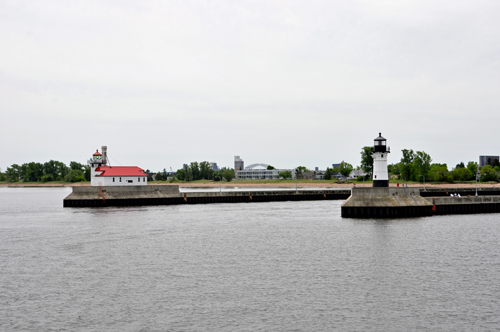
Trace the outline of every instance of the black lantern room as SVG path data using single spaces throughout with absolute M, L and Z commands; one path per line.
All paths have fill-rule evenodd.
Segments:
M 375 138 L 374 143 L 374 152 L 388 152 L 385 138 L 381 136 L 381 133 L 379 133 L 379 137 Z

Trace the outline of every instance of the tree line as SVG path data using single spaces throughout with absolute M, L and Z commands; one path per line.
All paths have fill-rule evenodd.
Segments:
M 480 167 L 477 162 L 470 161 L 466 166 L 462 161 L 449 171 L 447 163 L 432 163 L 432 159 L 430 155 L 423 151 L 414 151 L 411 149 L 403 149 L 401 158 L 399 163 L 388 165 L 388 170 L 391 177 L 404 181 L 423 181 L 446 182 L 451 183 L 457 181 L 474 181 L 477 173 L 478 179 L 485 181 L 500 181 L 500 164 L 498 159 L 488 160 L 488 165 Z M 373 161 L 371 147 L 368 146 L 361 149 L 361 168 L 367 173 L 373 173 Z
M 73 161 L 70 162 L 69 166 L 59 161 L 51 160 L 45 163 L 33 162 L 25 163 L 21 165 L 14 164 L 7 168 L 5 173 L 0 173 L 0 180 L 4 181 L 15 182 L 23 181 L 24 182 L 41 182 L 60 181 L 71 182 L 90 181 L 90 166 Z
M 230 182 L 235 176 L 234 170 L 229 168 L 224 167 L 217 171 L 213 169 L 212 163 L 207 161 L 199 162 L 196 161 L 189 164 L 184 164 L 183 168 L 177 170 L 174 175 L 174 180 L 186 181 L 205 180 L 212 180 L 216 181 L 223 180 Z M 160 172 L 155 175 L 155 180 L 167 180 L 165 175 L 162 175 Z
M 430 155 L 423 151 L 414 151 L 410 149 L 403 149 L 400 162 L 388 165 L 388 170 L 391 177 L 404 181 L 428 181 L 441 182 L 472 181 L 476 179 L 476 173 L 480 174 L 479 179 L 483 181 L 500 181 L 500 163 L 498 159 L 488 159 L 488 164 L 482 167 L 476 162 L 469 162 L 466 166 L 462 161 L 449 171 L 447 164 L 433 163 Z M 72 160 L 68 166 L 60 161 L 51 160 L 44 163 L 35 162 L 25 163 L 21 165 L 13 164 L 4 173 L 0 172 L 0 181 L 19 182 L 43 182 L 60 181 L 71 182 L 90 181 L 90 167 Z M 181 181 L 208 180 L 218 181 L 222 179 L 229 182 L 236 176 L 233 169 L 224 167 L 218 171 L 213 170 L 212 163 L 206 161 L 202 162 L 191 162 L 175 172 L 174 178 Z M 373 161 L 371 147 L 367 146 L 361 149 L 361 163 L 360 167 L 365 173 L 373 174 Z M 354 168 L 350 163 L 341 162 L 338 166 L 326 169 L 324 176 L 325 180 L 330 180 L 334 173 L 340 173 L 346 178 Z M 311 172 L 304 166 L 298 166 L 295 170 L 297 178 L 301 180 L 303 172 Z M 285 179 L 292 179 L 292 171 L 281 171 L 279 177 Z M 154 174 L 156 180 L 167 180 L 167 175 L 165 171 Z M 275 169 L 272 165 L 267 169 Z

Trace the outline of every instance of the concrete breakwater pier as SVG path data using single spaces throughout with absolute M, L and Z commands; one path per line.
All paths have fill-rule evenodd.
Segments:
M 73 192 L 63 200 L 63 207 L 96 207 L 119 206 L 162 205 L 189 204 L 231 203 L 246 203 L 284 201 L 326 200 L 346 200 L 342 207 L 342 216 L 349 218 L 391 218 L 424 216 L 445 214 L 488 213 L 500 212 L 500 189 L 490 188 L 478 191 L 479 196 L 475 197 L 475 189 L 469 188 L 436 188 L 424 190 L 417 188 L 377 188 L 365 187 L 348 189 L 302 190 L 263 190 L 220 192 L 192 192 L 180 193 L 178 185 L 147 185 L 149 186 L 73 187 Z M 373 195 L 369 198 L 363 196 L 387 189 L 387 195 Z M 450 197 L 451 192 L 460 194 L 462 198 L 454 198 Z
M 435 188 L 427 190 L 422 190 L 419 188 L 400 188 L 388 187 L 386 188 L 352 188 L 352 194 L 342 205 L 341 211 L 342 217 L 351 218 L 388 218 L 411 217 L 452 214 L 495 213 L 500 212 L 500 190 L 492 188 L 477 191 L 478 196 L 476 196 L 476 190 L 472 188 L 455 188 L 451 190 L 444 188 Z M 451 197 L 451 194 L 458 195 L 461 197 Z
M 92 187 L 73 187 L 73 192 L 63 200 L 63 207 L 92 207 L 115 206 L 154 205 L 193 204 L 258 202 L 287 201 L 318 200 L 332 200 L 347 199 L 351 193 L 351 189 L 331 190 L 302 190 L 298 191 L 290 190 L 244 191 L 220 192 L 194 192 L 180 193 L 178 185 L 147 185 L 149 186 L 126 187 L 128 186 Z
M 420 194 L 420 188 L 401 188 L 379 187 L 373 187 L 371 188 L 353 188 L 351 195 L 342 205 L 341 210 L 342 217 L 351 218 L 391 218 L 428 216 L 432 215 L 432 210 L 433 204 L 424 199 Z
M 433 215 L 458 214 L 490 213 L 500 213 L 500 196 L 466 196 L 461 198 L 441 197 L 425 197 L 426 200 L 433 205 Z

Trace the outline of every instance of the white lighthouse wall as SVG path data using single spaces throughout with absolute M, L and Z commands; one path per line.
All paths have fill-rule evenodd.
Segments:
M 384 153 L 376 152 L 374 153 L 373 154 L 373 180 L 387 180 L 389 179 L 388 175 L 387 160 L 387 153 Z
M 96 170 L 97 166 L 94 167 L 93 168 L 91 164 L 91 176 L 90 174 L 91 182 L 91 186 L 99 186 L 99 181 L 101 181 L 99 175 L 102 174 L 102 171 L 97 171 L 96 173 L 95 168 Z
M 102 176 L 92 177 L 91 185 L 94 186 L 100 186 L 98 185 L 105 186 L 140 186 L 147 185 L 147 177 L 142 176 L 140 177 L 135 176 L 131 177 L 126 177 L 122 176 L 122 177 L 117 176 L 117 177 L 106 176 L 100 177 Z

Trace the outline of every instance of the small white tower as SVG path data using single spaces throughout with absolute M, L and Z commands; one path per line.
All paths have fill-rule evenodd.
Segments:
M 389 183 L 387 163 L 387 156 L 390 152 L 390 148 L 386 144 L 386 140 L 379 132 L 379 137 L 375 138 L 374 143 L 374 147 L 372 148 L 373 166 L 373 187 L 389 187 Z
M 95 170 L 101 166 L 105 166 L 106 165 L 102 157 L 102 155 L 97 149 L 96 151 L 88 162 L 91 168 L 91 186 L 97 186 L 100 184 L 98 178 L 96 178 L 96 175 L 101 175 L 99 174 L 103 173 Z

